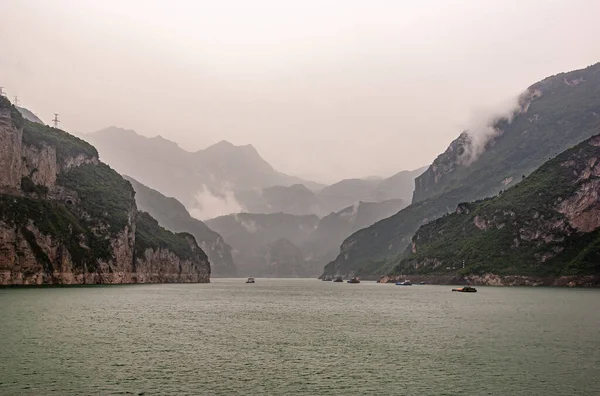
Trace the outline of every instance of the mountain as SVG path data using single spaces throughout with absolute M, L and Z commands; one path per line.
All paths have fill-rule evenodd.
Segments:
M 219 234 L 213 231 L 201 221 L 193 218 L 182 204 L 174 198 L 167 197 L 127 176 L 122 176 L 129 181 L 134 188 L 137 207 L 141 210 L 148 213 L 157 220 L 160 225 L 173 232 L 185 232 L 194 236 L 199 245 L 206 253 L 211 264 L 211 276 L 224 277 L 233 277 L 237 275 L 237 270 L 233 261 L 230 247 Z
M 266 248 L 265 259 L 267 268 L 262 276 L 283 278 L 281 277 L 305 277 L 303 278 L 313 277 L 319 273 L 319 265 L 307 265 L 304 259 L 302 251 L 295 245 L 286 239 L 282 238 L 269 244 Z
M 31 111 L 25 108 L 17 106 L 15 106 L 16 108 L 26 120 L 44 125 L 45 125 L 45 123 Z
M 306 215 L 313 214 L 320 215 L 322 211 L 320 206 L 320 202 L 315 192 L 300 184 L 295 184 L 290 186 L 273 186 L 257 191 L 258 190 L 236 192 L 235 196 L 246 212 L 255 213 L 280 213 L 280 212 L 297 215 Z
M 231 215 L 222 216 L 206 221 L 207 226 L 219 233 L 233 247 L 233 255 L 240 276 L 278 276 L 282 277 L 303 276 L 318 276 L 323 267 L 311 262 L 301 262 L 297 260 L 296 250 L 291 248 L 291 244 L 297 249 L 305 242 L 311 233 L 316 227 L 319 220 L 316 215 L 298 216 L 282 213 L 266 214 L 240 213 Z M 277 257 L 277 271 L 273 272 L 273 257 Z M 288 257 L 288 261 L 281 261 L 279 257 Z
M 315 192 L 302 185 L 282 186 L 274 186 L 258 191 L 240 191 L 235 194 L 236 199 L 247 212 L 256 213 L 276 213 L 281 212 L 299 215 L 315 214 L 320 217 L 326 216 L 344 209 L 361 201 L 368 202 L 379 202 L 398 199 L 410 202 L 414 190 L 415 178 L 425 171 L 425 167 L 416 170 L 400 172 L 386 179 L 373 177 L 362 179 L 345 179 Z
M 235 193 L 239 191 L 258 190 L 276 185 L 287 186 L 300 183 L 313 188 L 321 188 L 319 184 L 307 181 L 278 172 L 261 157 L 252 145 L 236 146 L 226 141 L 222 141 L 205 149 L 193 153 L 183 150 L 175 143 L 158 136 L 153 138 L 144 137 L 131 130 L 111 127 L 85 136 L 86 140 L 95 145 L 98 149 L 102 160 L 114 167 L 120 173 L 129 175 L 140 182 L 169 196 L 173 196 L 187 207 L 197 217 L 203 218 L 212 217 L 218 214 L 236 212 L 244 209 L 235 200 Z
M 401 199 L 410 202 L 413 196 L 413 192 L 415 188 L 415 180 L 426 171 L 429 167 L 423 167 L 410 171 L 401 171 L 386 179 L 381 180 L 373 193 L 373 197 L 375 201 L 381 201 L 397 199 Z
M 317 227 L 309 236 L 306 242 L 300 246 L 305 253 L 307 259 L 321 263 L 321 268 L 327 263 L 335 258 L 339 250 L 341 244 L 347 236 L 358 230 L 371 225 L 380 220 L 388 217 L 396 213 L 408 205 L 408 202 L 401 199 L 378 202 L 359 202 L 342 210 L 324 217 L 319 221 Z
M 495 195 L 510 186 L 515 184 L 550 158 L 597 133 L 600 127 L 600 62 L 585 69 L 559 74 L 545 79 L 529 87 L 521 97 L 517 110 L 492 124 L 493 133 L 476 158 L 471 157 L 477 142 L 464 133 L 437 159 L 422 176 L 417 178 L 413 204 L 393 216 L 355 233 L 345 240 L 336 259 L 327 265 L 324 271 L 325 275 L 357 273 L 369 276 L 386 273 L 391 269 L 385 265 L 388 259 L 402 253 L 420 226 L 453 210 L 460 202 L 471 201 Z
M 481 284 L 600 285 L 600 135 L 596 135 L 547 162 L 518 184 L 495 197 L 471 203 L 460 204 L 455 212 L 420 227 L 412 239 L 412 246 L 406 258 L 400 260 L 394 269 L 394 273 L 406 275 L 429 275 L 428 280 L 458 280 Z
M 206 256 L 191 235 L 183 233 L 175 234 L 162 228 L 149 214 L 137 210 L 132 186 L 110 167 L 98 160 L 98 153 L 93 146 L 61 130 L 26 120 L 6 98 L 0 97 L 0 252 L 0 285 L 180 282 L 209 282 L 210 266 Z

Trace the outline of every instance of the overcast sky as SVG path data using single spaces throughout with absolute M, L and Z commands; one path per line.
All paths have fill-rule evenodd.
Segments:
M 188 150 L 197 150 L 224 139 L 236 144 L 253 144 L 267 161 L 279 170 L 320 181 L 377 174 L 384 176 L 430 163 L 482 109 L 490 109 L 550 74 L 581 68 L 600 61 L 600 0 L 389 0 L 186 0 L 155 1 L 149 0 L 0 0 L 0 86 L 49 123 L 53 112 L 60 113 L 63 129 L 84 134 L 112 125 L 131 129 L 148 136 L 162 135 Z

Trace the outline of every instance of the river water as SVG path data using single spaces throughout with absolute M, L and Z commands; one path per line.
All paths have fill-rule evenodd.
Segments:
M 353 284 L 291 279 L 257 279 L 257 283 L 249 286 L 241 279 L 213 279 L 211 284 L 192 284 L 0 289 L 0 395 L 218 395 L 388 395 L 546 395 L 600 395 L 600 290 L 479 287 L 478 294 L 452 293 L 449 286 L 399 286 L 366 282 Z

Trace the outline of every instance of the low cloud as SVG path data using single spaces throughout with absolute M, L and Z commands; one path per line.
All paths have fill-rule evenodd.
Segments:
M 466 137 L 463 147 L 464 151 L 461 156 L 461 163 L 468 166 L 477 160 L 481 154 L 485 151 L 489 142 L 504 132 L 498 128 L 499 121 L 505 121 L 508 125 L 513 121 L 514 117 L 527 111 L 532 100 L 540 95 L 540 92 L 535 90 L 528 90 L 520 95 L 505 101 L 492 108 L 480 109 L 475 112 L 468 123 L 469 127 L 464 133 Z
M 229 186 L 223 186 L 218 193 L 214 193 L 205 185 L 194 195 L 195 205 L 190 210 L 190 214 L 195 218 L 201 220 L 205 220 L 228 214 L 241 212 L 243 208 L 235 198 L 234 193 Z

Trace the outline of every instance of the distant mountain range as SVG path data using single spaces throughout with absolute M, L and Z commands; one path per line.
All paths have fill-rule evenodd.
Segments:
M 398 259 L 402 257 L 419 227 L 455 210 L 459 203 L 493 196 L 516 184 L 550 158 L 596 134 L 600 129 L 600 62 L 587 68 L 546 78 L 528 88 L 520 98 L 517 107 L 509 114 L 505 114 L 490 123 L 486 142 L 477 141 L 470 132 L 462 133 L 434 162 L 416 181 L 413 203 L 394 215 L 356 232 L 345 240 L 336 259 L 326 266 L 324 275 L 345 274 L 361 274 L 365 276 L 376 276 L 390 272 Z
M 97 147 L 102 159 L 119 172 L 128 175 L 143 184 L 175 198 L 185 205 L 194 217 L 206 219 L 221 215 L 242 212 L 267 214 L 280 212 L 298 215 L 314 214 L 321 217 L 341 210 L 360 201 L 376 202 L 399 199 L 410 201 L 414 188 L 414 179 L 427 168 L 423 168 L 412 171 L 403 171 L 387 179 L 347 179 L 326 187 L 322 185 L 278 172 L 262 158 L 252 145 L 236 146 L 226 141 L 222 141 L 205 149 L 193 153 L 183 150 L 175 143 L 161 137 L 147 138 L 131 130 L 111 127 L 82 137 Z
M 242 191 L 235 194 L 236 199 L 247 212 L 256 213 L 277 213 L 281 212 L 300 215 L 315 214 L 321 217 L 334 213 L 359 202 L 380 202 L 392 200 L 402 200 L 408 203 L 411 200 L 414 188 L 414 179 L 428 168 L 424 167 L 411 171 L 402 171 L 386 179 L 367 178 L 363 179 L 345 179 L 314 192 L 300 184 L 289 186 L 275 186 L 256 191 Z
M 247 190 L 257 190 L 277 185 L 287 186 L 295 184 L 302 184 L 312 188 L 321 188 L 319 184 L 278 172 L 261 157 L 252 145 L 237 146 L 225 141 L 220 142 L 203 150 L 191 153 L 182 149 L 175 143 L 159 136 L 152 138 L 142 136 L 133 131 L 111 127 L 85 136 L 83 138 L 96 146 L 103 160 L 120 173 L 129 175 L 140 182 L 165 194 L 176 198 L 200 217 L 208 218 L 225 212 L 229 213 L 244 210 L 235 201 L 235 192 Z
M 317 277 L 322 270 L 322 263 L 305 262 L 304 257 L 299 248 L 318 225 L 319 219 L 316 215 L 298 216 L 284 213 L 264 214 L 241 213 L 218 217 L 207 221 L 206 224 L 221 235 L 233 248 L 233 255 L 240 276 L 286 276 Z
M 380 220 L 396 213 L 408 204 L 405 200 L 391 200 L 382 202 L 360 202 L 320 219 L 314 215 L 296 215 L 280 213 L 263 214 L 243 213 L 223 216 L 206 221 L 207 225 L 221 235 L 233 248 L 233 255 L 240 276 L 317 277 L 322 272 L 323 266 L 335 257 L 343 240 L 354 231 L 368 226 Z

